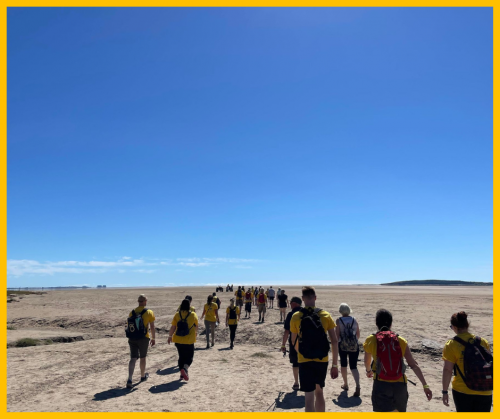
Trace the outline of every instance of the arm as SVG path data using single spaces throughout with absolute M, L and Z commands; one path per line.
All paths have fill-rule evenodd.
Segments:
M 225 324 L 227 328 L 228 326 L 229 313 L 226 313 L 226 317 Z
M 204 308 L 202 315 L 200 319 L 201 320 L 202 320 L 206 313 L 206 309 Z
M 360 333 L 359 322 L 358 324 L 357 320 L 355 320 L 357 325 L 356 332 L 356 337 L 358 341 L 360 337 Z
M 340 330 L 338 324 L 336 328 L 335 327 L 335 332 L 337 340 L 338 341 L 340 337 Z
M 422 372 L 419 367 L 417 363 L 414 359 L 411 353 L 411 351 L 409 345 L 407 345 L 404 356 L 408 364 L 408 365 L 415 373 L 424 387 L 424 391 L 429 401 L 430 400 L 432 399 L 432 392 L 426 382 Z
M 155 335 L 156 331 L 154 323 L 154 322 L 155 321 L 149 323 L 149 324 L 151 332 L 151 346 L 154 346 L 155 344 Z
M 449 385 L 450 384 L 453 372 L 454 365 L 452 362 L 445 360 L 444 363 L 442 377 L 442 385 L 443 391 L 448 391 Z M 449 400 L 448 393 L 443 393 L 442 395 L 442 399 L 443 403 L 445 406 L 449 406 Z
M 297 334 L 292 332 L 291 334 L 291 338 L 292 344 L 297 352 L 298 352 L 298 336 Z
M 176 327 L 175 325 L 172 325 L 169 331 L 169 334 L 167 342 L 169 345 L 172 341 L 172 337 L 175 331 Z
M 335 328 L 333 328 L 328 330 L 329 337 L 330 337 L 332 353 L 332 359 L 331 378 L 334 379 L 338 377 L 338 341 Z
M 368 378 L 372 378 L 373 376 L 373 372 L 371 369 L 371 362 L 372 358 L 371 354 L 365 351 L 364 356 L 364 363 L 365 367 L 366 375 Z
M 217 322 L 219 322 L 220 324 L 218 313 L 218 309 L 214 309 Z

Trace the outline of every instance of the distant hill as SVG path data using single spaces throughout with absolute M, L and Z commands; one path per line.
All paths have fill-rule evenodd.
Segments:
M 449 280 L 444 280 L 430 279 L 428 280 L 418 280 L 400 281 L 380 284 L 380 285 L 399 286 L 435 286 L 492 286 L 494 282 L 475 282 L 471 281 Z

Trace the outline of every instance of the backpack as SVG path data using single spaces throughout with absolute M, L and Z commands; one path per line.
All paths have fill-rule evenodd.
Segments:
M 145 327 L 142 315 L 148 311 L 145 307 L 140 313 L 136 313 L 135 310 L 132 310 L 132 316 L 128 317 L 127 322 L 126 337 L 133 340 L 137 340 L 145 337 L 147 333 L 147 328 Z
M 237 318 L 236 307 L 232 308 L 229 307 L 230 311 L 229 312 L 229 319 L 235 320 Z
M 215 302 L 217 304 L 218 308 L 220 308 L 221 302 L 219 298 L 218 297 L 212 301 Z
M 179 310 L 179 315 L 180 319 L 177 323 L 177 328 L 175 334 L 180 337 L 186 336 L 190 334 L 190 330 L 194 325 L 190 328 L 189 327 L 187 321 L 187 319 L 191 313 L 189 310 L 187 316 L 183 319 L 180 311 Z
M 493 357 L 481 344 L 481 338 L 477 336 L 473 339 L 466 342 L 457 336 L 453 339 L 465 347 L 463 354 L 464 372 L 460 371 L 460 369 L 455 363 L 455 375 L 457 370 L 465 384 L 469 389 L 477 391 L 489 391 L 493 389 Z
M 327 356 L 330 349 L 330 345 L 327 336 L 318 313 L 322 310 L 318 308 L 311 310 L 303 308 L 299 311 L 303 314 L 300 325 L 299 351 L 302 356 L 309 359 L 313 359 L 317 358 L 321 359 Z
M 241 289 L 237 291 L 237 296 L 240 300 L 242 296 L 242 293 Z
M 387 331 L 380 331 L 375 334 L 377 344 L 376 357 L 377 355 L 375 375 L 376 373 L 376 379 L 396 381 L 403 377 L 406 367 L 404 363 L 402 350 L 398 339 L 398 335 L 389 330 Z
M 252 295 L 250 291 L 249 290 L 246 294 L 246 299 L 249 300 L 250 300 Z
M 344 329 L 341 335 L 341 339 L 339 349 L 345 352 L 358 352 L 358 341 L 355 333 L 353 327 L 355 319 L 353 318 L 352 322 L 351 322 L 346 325 L 343 321 L 339 316 L 339 320 L 343 325 Z
M 265 295 L 263 294 L 259 294 L 258 297 L 258 303 L 263 304 L 265 304 Z

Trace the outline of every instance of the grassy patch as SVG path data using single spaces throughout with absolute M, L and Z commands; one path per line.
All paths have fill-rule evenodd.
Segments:
M 36 346 L 42 343 L 39 340 L 30 338 L 24 338 L 17 341 L 14 346 L 19 347 L 23 347 Z
M 46 294 L 46 292 L 41 292 L 23 291 L 17 291 L 7 290 L 7 296 L 11 295 L 9 294 L 18 295 L 28 295 L 32 294 L 39 295 Z
M 7 325 L 7 330 L 16 330 L 16 327 L 12 325 Z
M 264 358 L 270 358 L 272 357 L 268 354 L 263 352 L 259 352 L 252 354 L 251 357 Z

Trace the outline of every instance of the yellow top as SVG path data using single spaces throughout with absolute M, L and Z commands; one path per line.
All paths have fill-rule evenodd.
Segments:
M 238 323 L 238 315 L 240 314 L 240 310 L 239 307 L 235 306 L 236 308 L 236 319 L 234 319 L 228 318 L 228 325 L 234 325 Z M 230 307 L 227 307 L 226 312 L 228 314 L 230 314 Z
M 218 307 L 216 303 L 214 302 L 212 302 L 209 307 L 208 303 L 204 305 L 205 315 L 205 319 L 208 321 L 212 322 L 216 322 L 217 319 L 215 314 L 215 310 L 218 310 Z
M 150 337 L 149 332 L 149 328 L 148 326 L 150 322 L 154 322 L 155 321 L 155 317 L 153 311 L 149 309 L 147 309 L 147 310 L 142 316 L 143 322 L 145 327 L 147 331 L 145 337 L 148 338 Z M 143 311 L 146 307 L 142 307 L 140 306 L 135 309 L 135 313 L 139 313 Z M 129 317 L 131 317 L 133 312 L 129 312 Z
M 191 312 L 195 312 L 196 311 L 194 307 L 192 306 L 191 305 L 190 310 Z M 181 307 L 179 304 L 179 308 L 178 306 L 177 311 L 179 311 Z
M 177 328 L 171 340 L 175 343 L 184 344 L 194 344 L 196 341 L 196 329 L 193 325 L 198 325 L 198 318 L 195 312 L 191 311 L 189 312 L 184 310 L 180 312 L 176 312 L 172 321 L 171 325 L 177 326 L 177 324 L 180 320 L 180 314 L 182 314 L 182 318 L 186 320 L 188 324 L 189 330 L 189 334 L 185 336 L 176 336 Z
M 245 298 L 245 303 L 246 303 L 252 302 L 252 295 L 253 295 L 250 291 L 250 298 L 247 298 L 246 293 L 244 294 Z
M 233 294 L 235 295 L 237 300 L 240 300 L 244 298 L 245 292 L 244 290 L 241 290 L 241 295 L 243 296 L 239 297 L 238 296 L 238 291 L 237 291 Z
M 377 347 L 377 341 L 375 335 L 371 335 L 364 341 L 363 347 L 366 353 L 370 353 L 373 358 L 372 371 L 374 371 L 374 375 L 373 379 L 376 379 L 376 363 L 377 357 L 376 353 Z M 403 359 L 406 349 L 407 345 L 408 345 L 406 340 L 400 336 L 398 336 L 398 339 L 402 352 Z M 397 380 L 387 380 L 379 379 L 379 381 L 394 382 L 407 382 L 406 376 L 404 373 L 401 378 Z
M 326 310 L 321 310 L 318 314 L 325 332 L 326 333 L 330 330 L 335 328 L 336 324 L 330 314 Z M 299 339 L 301 337 L 300 330 L 300 325 L 303 315 L 303 313 L 299 310 L 293 314 L 290 323 L 290 333 L 296 333 Z M 328 355 L 321 359 L 317 358 L 313 359 L 304 358 L 298 350 L 298 362 L 300 363 L 312 361 L 317 362 L 328 362 Z M 316 307 L 304 307 L 314 310 Z
M 444 346 L 442 359 L 451 362 L 457 366 L 464 375 L 464 362 L 463 358 L 464 346 L 451 338 Z M 458 392 L 473 395 L 491 395 L 493 391 L 478 391 L 469 389 L 465 384 L 458 370 L 452 382 L 452 389 Z M 466 342 L 475 337 L 476 336 L 468 332 L 466 333 L 457 334 L 457 336 Z M 481 345 L 490 352 L 490 347 L 488 343 L 485 339 L 481 338 Z

